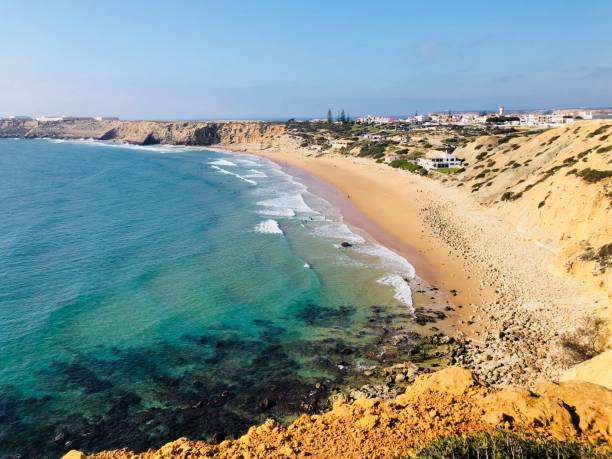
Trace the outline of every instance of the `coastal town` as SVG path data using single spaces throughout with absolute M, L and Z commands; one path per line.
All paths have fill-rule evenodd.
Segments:
M 551 128 L 578 121 L 587 120 L 612 119 L 612 108 L 590 109 L 580 108 L 574 109 L 523 110 L 507 111 L 504 106 L 500 106 L 496 112 L 482 111 L 478 112 L 460 111 L 432 112 L 427 114 L 420 114 L 416 112 L 413 116 L 403 117 L 396 117 L 380 115 L 370 115 L 355 118 L 356 123 L 384 125 L 413 125 L 434 126 L 438 125 L 455 126 L 483 126 L 490 125 L 519 126 L 537 128 Z M 326 121 L 324 119 L 314 119 L 310 122 Z
M 316 154 L 336 153 L 370 157 L 393 167 L 404 169 L 424 175 L 430 170 L 445 174 L 452 174 L 463 171 L 468 164 L 455 154 L 455 150 L 478 135 L 490 134 L 495 135 L 518 136 L 554 128 L 576 122 L 612 119 L 612 108 L 582 108 L 527 110 L 507 110 L 500 105 L 496 111 L 482 111 L 478 112 L 460 111 L 434 112 L 403 117 L 396 117 L 371 114 L 350 119 L 343 110 L 334 118 L 330 109 L 326 118 L 302 119 L 292 119 L 286 122 L 278 121 L 279 124 L 286 124 L 293 133 L 302 140 L 301 145 Z M 0 126 L 7 134 L 25 129 L 34 130 L 38 129 L 47 130 L 59 126 L 82 126 L 120 122 L 119 116 L 88 116 L 46 115 L 42 116 L 13 115 L 0 118 Z

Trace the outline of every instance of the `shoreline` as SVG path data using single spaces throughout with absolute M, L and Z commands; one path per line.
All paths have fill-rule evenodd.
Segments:
M 432 327 L 446 335 L 454 335 L 460 321 L 468 316 L 469 306 L 454 309 L 454 313 L 444 312 L 445 303 L 452 302 L 456 306 L 459 293 L 454 295 L 439 285 L 444 285 L 442 281 L 443 273 L 435 266 L 416 248 L 399 239 L 380 225 L 380 223 L 364 214 L 350 198 L 339 190 L 335 185 L 311 172 L 288 163 L 282 163 L 269 158 L 265 158 L 279 165 L 287 173 L 295 179 L 306 186 L 309 191 L 330 203 L 340 214 L 344 223 L 358 232 L 363 232 L 375 242 L 391 250 L 407 260 L 415 269 L 416 277 L 421 279 L 431 287 L 439 289 L 433 293 L 428 287 L 424 290 L 411 288 L 411 294 L 413 302 L 413 308 L 421 309 L 426 308 L 444 313 L 445 317 L 437 319 L 433 327 L 419 326 L 425 334 L 433 333 Z
M 299 175 L 314 176 L 341 211 L 348 224 L 362 228 L 382 244 L 396 251 L 414 264 L 418 276 L 437 288 L 453 302 L 454 312 L 440 324 L 444 333 L 460 340 L 450 351 L 449 365 L 458 364 L 473 370 L 480 379 L 496 387 L 515 385 L 534 388 L 540 380 L 557 380 L 576 363 L 563 345 L 565 338 L 578 339 L 580 331 L 606 302 L 602 295 L 588 290 L 577 281 L 549 270 L 554 254 L 498 217 L 492 210 L 483 207 L 457 188 L 445 185 L 434 179 L 419 176 L 363 158 L 336 154 L 316 155 L 288 140 L 279 139 L 277 143 L 266 145 L 243 144 L 221 145 L 211 147 L 230 152 L 251 154 L 269 159 Z M 425 293 L 420 299 L 415 295 L 415 303 L 427 304 L 428 297 Z
M 494 289 L 478 282 L 480 272 L 468 271 L 461 258 L 457 256 L 438 238 L 428 234 L 429 225 L 423 221 L 416 205 L 409 201 L 401 203 L 400 209 L 377 208 L 366 195 L 381 182 L 371 181 L 361 194 L 352 184 L 363 178 L 360 173 L 366 172 L 366 179 L 370 179 L 369 172 L 373 164 L 359 163 L 356 168 L 347 169 L 342 166 L 353 158 L 334 157 L 330 158 L 318 158 L 296 154 L 253 149 L 242 146 L 223 145 L 218 147 L 205 147 L 208 149 L 263 157 L 277 164 L 290 175 L 299 180 L 316 194 L 330 202 L 340 213 L 345 223 L 352 227 L 365 232 L 377 242 L 404 257 L 414 266 L 417 276 L 440 291 L 455 307 L 453 313 L 435 323 L 448 336 L 457 333 L 474 337 L 474 329 L 468 321 L 473 314 L 475 305 L 493 301 Z M 415 305 L 423 305 L 429 302 L 430 296 L 428 292 L 412 291 Z M 393 194 L 394 181 L 381 192 Z M 386 168 L 385 172 L 400 172 L 383 165 L 375 165 Z M 372 193 L 374 201 L 380 193 Z M 408 211 L 399 217 L 392 215 Z

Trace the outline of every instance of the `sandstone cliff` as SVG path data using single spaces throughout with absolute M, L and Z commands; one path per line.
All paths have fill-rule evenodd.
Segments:
M 465 158 L 469 166 L 459 177 L 461 185 L 466 187 L 479 202 L 493 209 L 516 228 L 556 254 L 556 263 L 551 269 L 572 275 L 591 287 L 603 290 L 612 298 L 612 166 L 612 121 L 577 123 L 539 133 L 481 137 L 456 151 L 458 157 Z
M 280 124 L 257 122 L 243 122 L 141 121 L 104 121 L 81 120 L 74 121 L 39 123 L 35 121 L 0 121 L 0 137 L 52 138 L 112 140 L 142 145 L 161 144 L 188 145 L 203 145 L 244 143 L 259 144 L 268 142 L 281 135 L 284 131 L 284 126 Z
M 182 438 L 158 449 L 139 454 L 128 450 L 101 452 L 90 457 L 98 459 L 121 458 L 139 458 L 144 459 L 186 457 L 194 458 L 207 457 L 230 458 L 245 457 L 279 458 L 310 457 L 317 458 L 398 457 L 439 438 L 468 433 L 498 429 L 524 431 L 538 438 L 552 438 L 563 440 L 575 438 L 595 444 L 609 443 L 612 433 L 612 391 L 600 386 L 584 382 L 570 381 L 558 384 L 546 383 L 539 386 L 534 394 L 522 389 L 491 390 L 479 384 L 468 371 L 454 366 L 436 373 L 420 376 L 403 394 L 393 400 L 370 399 L 362 398 L 352 403 L 336 402 L 331 411 L 318 415 L 303 415 L 286 428 L 271 420 L 258 427 L 253 427 L 238 440 L 227 440 L 217 445 Z M 70 457 L 82 457 L 80 453 L 72 452 Z

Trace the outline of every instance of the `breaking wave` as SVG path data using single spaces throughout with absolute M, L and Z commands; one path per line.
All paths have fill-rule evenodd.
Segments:
M 269 219 L 262 222 L 255 226 L 254 231 L 264 234 L 278 234 L 282 235 L 284 234 L 277 221 L 272 219 Z

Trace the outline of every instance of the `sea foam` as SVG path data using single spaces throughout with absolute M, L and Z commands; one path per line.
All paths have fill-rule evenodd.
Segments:
M 261 215 L 271 216 L 284 217 L 293 217 L 295 216 L 295 212 L 291 209 L 285 208 L 280 208 L 278 209 L 268 209 L 256 211 L 256 213 L 260 214 Z
M 245 174 L 245 177 L 258 178 L 264 178 L 268 177 L 264 172 L 257 170 L 253 169 L 249 169 L 247 174 Z
M 318 213 L 308 206 L 299 192 L 294 194 L 285 194 L 276 198 L 268 199 L 257 202 L 257 206 L 267 207 L 277 209 L 290 209 L 296 212 L 311 213 Z
M 242 176 L 236 173 L 227 170 L 220 167 L 216 165 L 211 165 L 211 167 L 219 172 L 224 174 L 233 176 L 237 178 L 253 185 L 257 185 L 257 182 L 251 179 Z
M 409 308 L 411 313 L 415 312 L 414 310 L 412 296 L 412 291 L 408 283 L 401 275 L 397 274 L 390 274 L 378 280 L 379 283 L 392 287 L 394 290 L 394 298 Z
M 377 244 L 373 244 L 371 245 L 367 245 L 356 247 L 355 250 L 360 253 L 380 259 L 385 268 L 394 272 L 399 273 L 410 279 L 414 279 L 416 276 L 416 271 L 412 264 L 402 256 L 384 246 Z
M 228 166 L 233 167 L 237 166 L 237 164 L 233 162 L 223 159 L 220 159 L 209 162 L 208 164 L 212 165 L 221 166 Z
M 277 221 L 272 219 L 269 219 L 262 222 L 255 226 L 254 231 L 265 234 L 278 234 L 282 235 L 284 234 Z
M 336 239 L 353 243 L 364 243 L 365 239 L 359 235 L 354 233 L 346 224 L 340 223 L 332 223 L 330 224 L 323 225 L 316 227 L 313 231 L 313 233 L 318 236 L 332 239 Z

